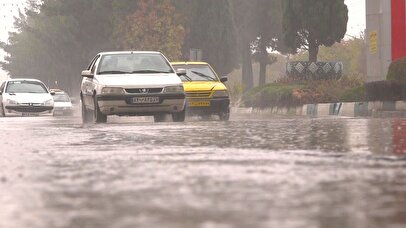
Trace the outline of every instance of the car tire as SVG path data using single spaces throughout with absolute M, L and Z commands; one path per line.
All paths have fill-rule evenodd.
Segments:
M 82 109 L 81 107 L 82 111 L 81 109 L 82 115 L 82 121 L 83 123 L 87 123 L 91 122 L 91 120 L 92 116 L 90 111 L 88 110 L 84 104 L 83 99 L 82 101 Z
M 107 121 L 107 115 L 103 114 L 100 110 L 99 106 L 98 105 L 98 104 L 96 96 L 93 100 L 94 100 L 94 117 L 95 123 L 106 123 Z
M 154 122 L 164 122 L 166 117 L 166 115 L 164 114 L 157 114 L 155 115 L 154 116 Z
M 1 110 L 0 109 L 1 115 L 2 117 L 6 117 L 5 112 L 3 105 L 0 106 Z
M 176 113 L 172 113 L 172 118 L 173 122 L 183 122 L 185 121 L 186 113 L 186 109 L 183 110 L 183 111 Z
M 220 122 L 221 121 L 229 121 L 230 117 L 230 110 L 228 109 L 224 112 L 219 113 Z

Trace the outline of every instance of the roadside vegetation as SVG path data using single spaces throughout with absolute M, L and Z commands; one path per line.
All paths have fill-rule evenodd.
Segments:
M 335 44 L 331 47 L 326 47 L 322 46 L 319 51 L 318 57 L 320 61 L 335 61 L 338 59 L 344 63 L 344 76 L 339 80 L 303 81 L 297 81 L 289 78 L 283 74 L 286 67 L 282 65 L 280 69 L 275 69 L 270 75 L 278 74 L 278 76 L 273 78 L 273 82 L 264 86 L 260 86 L 249 91 L 243 96 L 244 105 L 250 107 L 263 108 L 275 106 L 282 107 L 290 107 L 310 103 L 325 103 L 342 101 L 347 102 L 364 101 L 366 98 L 366 90 L 364 82 L 366 73 L 366 58 L 364 54 L 366 46 L 364 36 L 359 37 L 346 40 Z M 302 51 L 297 54 L 290 56 L 290 59 L 296 61 L 308 59 L 308 51 Z
M 387 80 L 383 81 L 379 81 L 366 83 L 366 92 L 368 100 L 375 100 L 396 101 L 401 100 L 406 101 L 406 58 L 401 58 L 393 62 L 392 62 L 389 68 L 387 76 Z
M 365 97 L 365 89 L 363 79 L 357 76 L 345 76 L 338 80 L 312 81 L 294 81 L 286 78 L 282 79 L 275 83 L 271 83 L 267 85 L 255 88 L 244 95 L 245 106 L 257 108 L 280 107 L 293 107 L 305 104 L 314 103 L 345 102 L 362 101 Z

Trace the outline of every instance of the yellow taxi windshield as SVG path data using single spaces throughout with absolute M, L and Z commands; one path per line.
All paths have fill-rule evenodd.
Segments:
M 218 79 L 216 75 L 213 71 L 208 65 L 191 64 L 185 65 L 187 64 L 181 64 L 177 65 L 174 65 L 175 70 L 180 69 L 186 69 L 186 75 L 181 77 L 182 82 L 183 81 L 218 81 Z

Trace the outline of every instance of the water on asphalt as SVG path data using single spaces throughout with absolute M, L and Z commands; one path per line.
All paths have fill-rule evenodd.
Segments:
M 309 227 L 342 227 L 394 228 L 406 226 L 406 156 L 406 119 L 300 118 L 239 116 L 228 122 L 190 120 L 184 123 L 153 123 L 150 119 L 132 118 L 111 118 L 107 124 L 82 125 L 79 117 L 0 118 L 0 227 L 203 227 L 280 227 L 284 228 Z

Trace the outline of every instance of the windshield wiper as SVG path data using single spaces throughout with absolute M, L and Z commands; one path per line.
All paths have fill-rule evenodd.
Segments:
M 185 75 L 179 75 L 182 76 L 188 80 L 186 81 L 192 81 L 192 80 L 188 75 L 184 74 Z
M 135 73 L 173 73 L 171 72 L 166 71 L 152 70 L 138 70 L 130 72 L 134 74 Z
M 216 81 L 215 78 L 212 77 L 204 74 L 200 72 L 195 71 L 191 71 L 191 72 L 200 76 L 201 77 L 208 79 L 212 81 Z
M 97 73 L 99 74 L 129 74 L 129 72 L 121 71 L 103 71 L 101 72 Z

